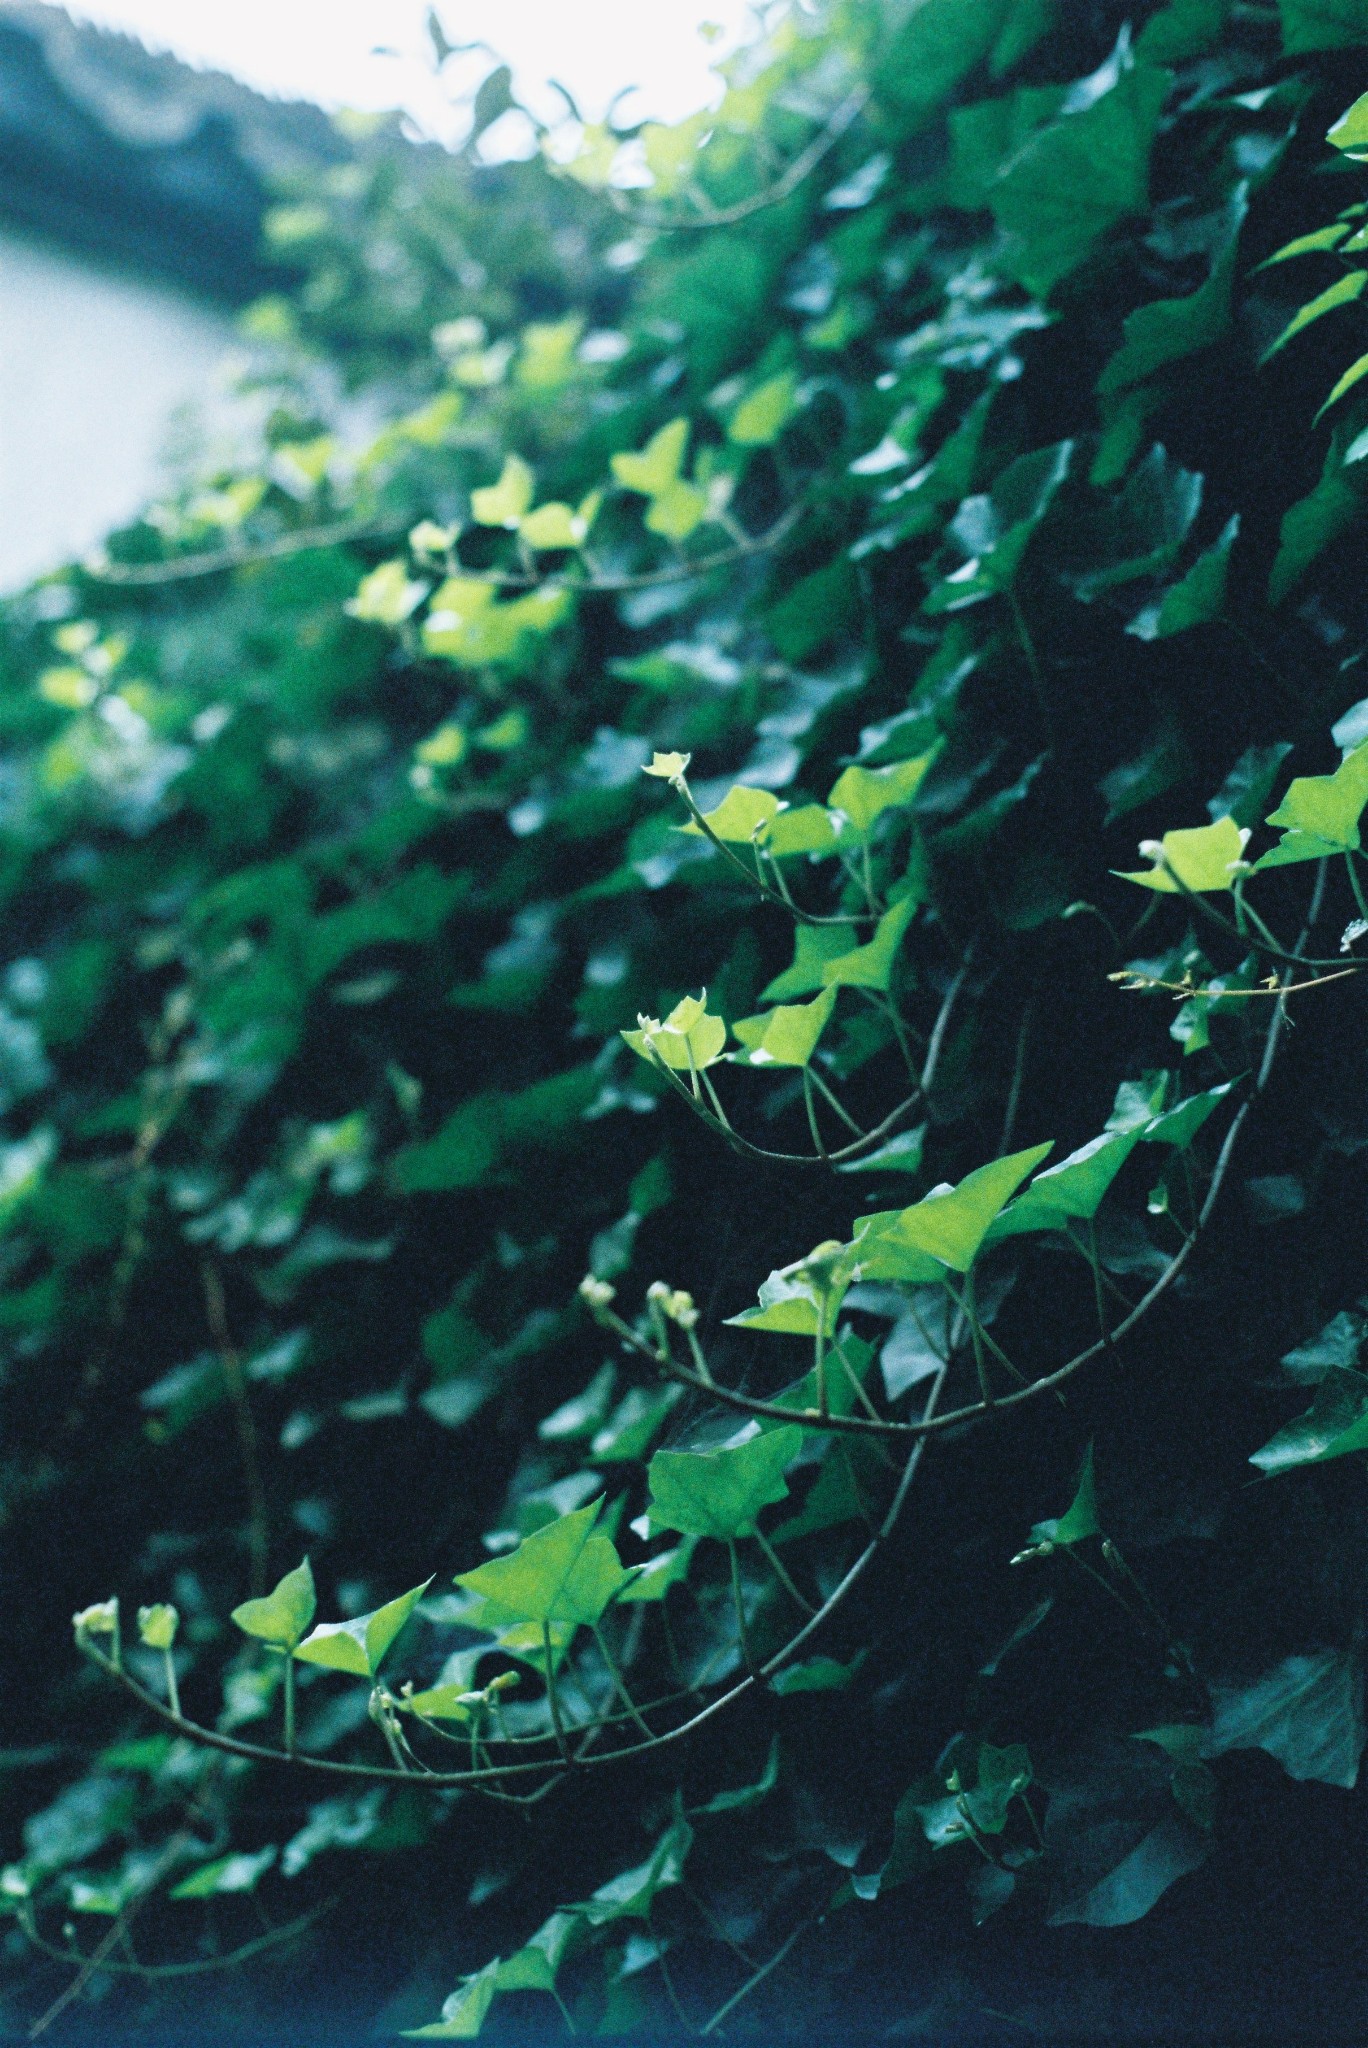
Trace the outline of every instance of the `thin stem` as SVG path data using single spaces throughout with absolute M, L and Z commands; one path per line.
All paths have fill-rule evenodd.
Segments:
M 283 1738 L 285 1755 L 293 1760 L 296 1749 L 296 1690 L 294 1657 L 292 1650 L 287 1650 L 285 1656 L 283 1698 Z M 178 1705 L 172 1710 L 179 1714 Z
M 806 1922 L 793 1931 L 774 1954 L 752 1974 L 750 1978 L 715 2012 L 702 2028 L 702 2033 L 706 2036 L 718 2030 L 731 2012 L 763 1982 L 784 1960 L 810 1924 Z
M 543 1622 L 541 1627 L 547 1696 L 556 1742 L 563 1761 L 569 1763 L 569 1754 L 562 1719 L 555 1674 L 553 1666 L 553 1654 L 549 1623 Z
M 631 1697 L 621 1670 L 609 1649 L 602 1627 L 597 1623 L 591 1628 L 598 1649 L 612 1681 L 613 1687 L 630 1717 L 647 1737 L 652 1737 L 654 1733 Z
M 754 1538 L 779 1581 L 795 1604 L 810 1617 L 817 1611 L 799 1590 L 770 1541 L 757 1526 L 753 1531 Z
M 180 1706 L 177 1677 L 172 1650 L 167 1648 L 162 1651 L 169 1706 L 174 1714 L 180 1715 Z
M 753 1679 L 758 1676 L 753 1656 L 749 1637 L 736 1543 L 734 1539 L 727 1539 L 727 1547 L 729 1555 L 731 1586 L 743 1658 L 749 1675 Z
M 817 1119 L 813 1095 L 812 1080 L 808 1067 L 802 1069 L 802 1085 L 805 1108 L 810 1132 L 816 1153 L 823 1163 L 829 1163 L 829 1158 Z
M 812 1082 L 836 1114 L 854 1134 L 857 1142 L 864 1142 L 865 1135 L 815 1068 L 804 1067 L 804 1076 L 810 1076 Z

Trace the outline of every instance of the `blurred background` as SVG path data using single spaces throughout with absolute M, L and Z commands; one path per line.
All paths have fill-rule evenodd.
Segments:
M 278 181 L 343 164 L 369 119 L 400 109 L 402 133 L 417 151 L 469 145 L 481 90 L 506 63 L 518 101 L 481 126 L 473 152 L 485 164 L 532 155 L 540 143 L 530 113 L 549 130 L 576 113 L 593 122 L 609 110 L 675 121 L 722 96 L 712 66 L 745 36 L 749 11 L 742 0 L 597 0 L 571 8 L 548 0 L 296 0 L 94 0 L 67 8 L 0 0 L 0 592 L 86 552 L 152 500 L 167 474 L 248 426 L 242 310 L 281 279 L 262 256 L 262 223 Z

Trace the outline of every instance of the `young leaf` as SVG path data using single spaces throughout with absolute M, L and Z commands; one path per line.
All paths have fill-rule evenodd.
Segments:
M 197 1900 L 220 1895 L 240 1895 L 254 1891 L 258 1882 L 275 1864 L 279 1852 L 274 1845 L 268 1845 L 255 1854 L 238 1852 L 224 1856 L 202 1867 L 176 1885 L 168 1895 L 174 1900 L 189 1899 Z
M 174 1644 L 179 1622 L 179 1614 L 174 1606 L 164 1603 L 138 1608 L 139 1639 L 145 1648 L 168 1652 Z
M 770 821 L 763 834 L 762 844 L 776 859 L 800 855 L 823 856 L 836 852 L 839 842 L 838 821 L 823 805 L 809 804 L 791 808 L 782 808 Z M 824 931 L 822 927 L 799 926 L 799 934 Z
M 1205 826 L 1167 831 L 1160 842 L 1145 842 L 1139 850 L 1152 856 L 1154 864 L 1150 870 L 1118 872 L 1122 878 L 1161 893 L 1181 893 L 1182 888 L 1197 894 L 1231 889 L 1232 883 L 1231 866 L 1241 859 L 1250 833 L 1227 816 Z
M 764 830 L 785 806 L 770 791 L 736 784 L 719 805 L 703 815 L 714 836 L 724 841 L 751 844 L 763 836 Z M 696 836 L 706 836 L 698 823 L 691 819 L 680 829 Z
M 1368 1376 L 1347 1367 L 1331 1365 L 1317 1389 L 1310 1409 L 1287 1425 L 1249 1459 L 1270 1477 L 1307 1464 L 1322 1463 L 1353 1452 L 1368 1450 Z
M 794 998 L 819 991 L 823 986 L 823 970 L 828 963 L 849 953 L 849 929 L 841 926 L 818 926 L 799 924 L 795 930 L 795 957 L 792 965 L 773 979 L 761 993 L 763 1001 L 788 1002 Z
M 479 2036 L 496 1992 L 501 1964 L 496 1959 L 465 1981 L 443 2004 L 441 2020 L 419 2028 L 403 2030 L 403 2038 L 460 2039 L 472 2040 Z
M 1357 300 L 1368 281 L 1368 271 L 1359 270 L 1347 273 L 1299 309 L 1261 358 L 1266 363 L 1298 334 L 1328 313 Z
M 679 476 L 689 432 L 688 419 L 680 417 L 661 427 L 640 453 L 616 453 L 611 458 L 612 473 L 618 482 L 627 489 L 653 499 L 667 492 Z
M 918 907 L 916 895 L 909 895 L 896 904 L 881 917 L 869 942 L 825 961 L 821 969 L 822 982 L 828 989 L 844 986 L 864 987 L 886 992 L 890 985 L 897 951 Z
M 752 1534 L 761 1509 L 788 1497 L 785 1470 L 802 1449 L 803 1432 L 797 1425 L 786 1425 L 750 1436 L 716 1450 L 687 1452 L 658 1451 L 648 1469 L 652 1527 L 724 1541 Z
M 1368 740 L 1353 749 L 1332 775 L 1294 778 L 1278 808 L 1267 818 L 1267 824 L 1284 828 L 1288 836 L 1294 833 L 1315 839 L 1324 850 L 1346 851 L 1360 846 L 1359 819 L 1368 800 Z
M 786 1334 L 815 1335 L 820 1327 L 824 1334 L 830 1334 L 849 1279 L 844 1249 L 833 1242 L 785 1268 L 773 1271 L 759 1289 L 759 1306 L 727 1319 L 728 1326 Z
M 496 1988 L 501 1992 L 532 1990 L 551 1992 L 554 1988 L 560 1967 L 582 1926 L 576 1915 L 568 1912 L 558 1912 L 546 1921 L 522 1948 L 497 1965 Z
M 310 1562 L 307 1556 L 300 1565 L 284 1577 L 269 1595 L 242 1603 L 232 1611 L 232 1619 L 247 1635 L 292 1652 L 308 1630 L 315 1612 L 316 1598 Z
M 1229 1081 L 1186 1099 L 1155 1117 L 1141 1129 L 1139 1135 L 1145 1143 L 1165 1143 L 1181 1149 L 1187 1146 L 1207 1119 L 1231 1091 L 1236 1083 Z
M 1053 1145 L 1048 1142 L 994 1161 L 970 1173 L 956 1187 L 947 1184 L 933 1190 L 918 1203 L 897 1213 L 877 1234 L 870 1248 L 889 1256 L 905 1249 L 915 1255 L 909 1281 L 936 1276 L 936 1263 L 928 1276 L 920 1262 L 927 1259 L 958 1272 L 968 1272 L 994 1221 L 1024 1179 L 1047 1156 Z M 872 1278 L 863 1240 L 856 1247 L 863 1276 Z
M 681 1883 L 694 1832 L 685 1821 L 677 1820 L 660 1840 L 647 1860 L 599 1887 L 578 1911 L 592 1927 L 604 1926 L 625 1919 L 648 1919 L 658 1891 Z
M 623 1030 L 620 1036 L 644 1059 L 658 1058 L 675 1072 L 701 1071 L 722 1058 L 727 1036 L 727 1027 L 721 1019 L 707 1012 L 705 989 L 697 998 L 685 997 L 664 1021 L 639 1016 L 637 1031 Z
M 988 1244 L 1022 1232 L 1060 1228 L 1067 1218 L 1088 1219 L 1094 1217 L 1102 1199 L 1142 1134 L 1139 1130 L 1127 1132 L 1105 1132 L 1058 1163 L 1042 1170 L 1031 1182 L 1028 1188 L 995 1219 L 986 1236 Z
M 505 459 L 497 484 L 471 491 L 472 514 L 477 524 L 517 530 L 532 501 L 534 481 L 530 467 L 517 454 L 509 454 Z
M 567 1626 L 594 1625 L 629 1578 L 609 1537 L 596 1529 L 600 1503 L 596 1501 L 547 1525 L 525 1538 L 514 1551 L 456 1577 L 455 1584 L 484 1597 L 503 1617 L 535 1623 Z
M 1031 1543 L 1067 1547 L 1100 1534 L 1095 1491 L 1093 1446 L 1090 1442 L 1086 1450 L 1079 1481 L 1073 1500 L 1064 1515 L 1037 1523 L 1031 1530 Z
M 732 1056 L 735 1061 L 752 1066 L 775 1065 L 802 1068 L 807 1066 L 835 1006 L 836 988 L 830 988 L 808 1004 L 782 1006 L 757 1016 L 738 1020 L 732 1027 L 734 1034 L 745 1050 L 744 1054 Z
M 384 1658 L 431 1583 L 430 1579 L 368 1614 L 344 1622 L 319 1624 L 294 1652 L 298 1660 L 359 1676 L 374 1679 Z
M 837 780 L 827 800 L 830 807 L 843 815 L 852 833 L 862 839 L 867 837 L 878 818 L 889 808 L 904 806 L 912 800 L 940 751 L 939 744 L 919 756 L 882 768 L 848 767 Z

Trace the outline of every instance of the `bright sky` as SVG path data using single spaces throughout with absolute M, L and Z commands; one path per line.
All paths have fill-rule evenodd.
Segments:
M 123 31 L 196 64 L 226 71 L 269 93 L 364 109 L 404 107 L 426 132 L 449 136 L 463 130 L 450 109 L 492 65 L 488 51 L 452 56 L 437 83 L 427 31 L 428 0 L 66 0 L 70 14 Z M 565 106 L 547 85 L 556 79 L 572 93 L 586 118 L 601 118 L 613 96 L 629 86 L 639 88 L 630 105 L 631 116 L 679 119 L 720 96 L 711 65 L 742 38 L 750 18 L 749 0 L 437 0 L 436 11 L 451 44 L 481 42 L 513 66 L 517 94 L 545 120 L 563 116 Z

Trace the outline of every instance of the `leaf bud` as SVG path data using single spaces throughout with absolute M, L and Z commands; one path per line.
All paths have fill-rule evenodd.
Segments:
M 580 1283 L 577 1291 L 582 1299 L 591 1310 L 597 1313 L 608 1308 L 615 1298 L 617 1290 L 610 1284 L 591 1274 L 586 1276 Z
M 116 1634 L 119 1624 L 119 1602 L 117 1596 L 103 1602 L 93 1604 L 73 1615 L 73 1627 L 77 1634 Z

